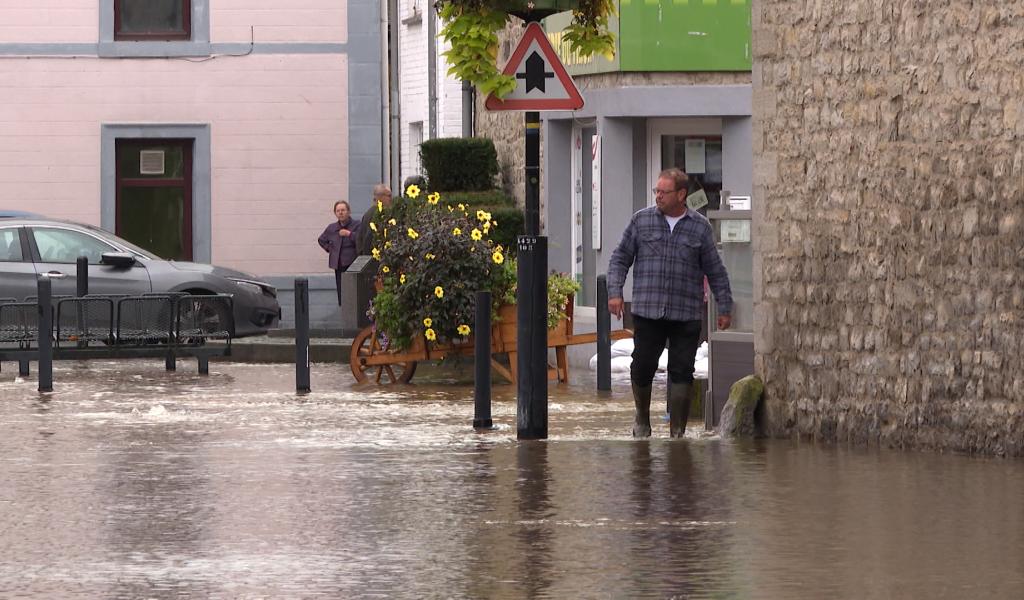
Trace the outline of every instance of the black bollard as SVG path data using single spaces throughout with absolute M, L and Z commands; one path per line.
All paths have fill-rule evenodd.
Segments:
M 77 259 L 76 296 L 80 299 L 88 294 L 89 283 L 88 264 L 88 258 L 80 255 Z M 80 336 L 77 347 L 86 347 L 87 343 L 88 324 L 86 319 L 85 308 L 82 302 L 76 302 L 76 314 L 78 335 Z
M 606 275 L 598 275 L 597 281 L 597 390 L 607 391 L 611 389 L 611 380 L 610 361 L 611 355 L 610 348 L 611 344 L 610 329 L 611 316 L 608 310 L 608 292 Z
M 517 293 L 517 439 L 546 439 L 548 435 L 547 358 L 547 238 L 543 236 L 518 236 Z
M 88 258 L 85 256 L 79 256 L 77 259 L 76 295 L 78 297 L 83 297 L 88 295 L 89 284 L 88 277 Z
M 53 392 L 52 365 L 52 283 L 48 277 L 41 277 L 38 282 L 37 287 L 38 331 L 38 392 Z
M 474 328 L 475 352 L 474 405 L 474 416 L 473 425 L 474 429 L 493 429 L 493 423 L 491 411 L 491 386 L 492 382 L 491 371 L 491 294 L 487 291 L 477 291 L 476 296 L 476 304 Z
M 309 296 L 308 279 L 298 277 L 295 281 L 295 336 L 296 390 L 300 393 L 307 393 L 311 391 L 310 382 L 310 370 L 309 347 L 310 338 L 309 329 Z

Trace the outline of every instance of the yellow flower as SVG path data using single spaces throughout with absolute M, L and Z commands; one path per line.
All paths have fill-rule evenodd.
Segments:
M 454 207 L 450 206 L 446 207 L 448 208 L 449 212 L 453 212 L 454 211 Z
M 440 286 L 436 286 L 434 292 L 435 296 L 438 298 L 443 298 L 444 294 L 444 289 Z
M 375 232 L 379 231 L 375 223 L 373 222 L 370 223 L 370 228 Z
M 471 238 L 474 240 L 479 240 L 483 238 L 482 234 L 480 230 L 476 228 L 474 228 L 471 232 Z
M 393 226 L 397 224 L 397 223 L 396 219 L 392 218 L 388 220 L 388 224 L 389 224 Z
M 379 261 L 381 257 L 381 253 L 379 249 L 377 248 L 372 248 L 371 253 L 374 259 Z
M 478 220 L 485 223 L 489 221 L 491 217 L 490 213 L 483 210 L 479 210 L 475 213 Z
M 385 274 L 390 272 L 390 268 L 386 265 L 382 267 L 382 272 L 385 273 Z
M 437 257 L 432 253 L 427 253 L 424 257 L 428 260 L 432 260 Z
M 425 336 L 428 340 L 432 341 L 436 340 L 436 334 L 433 329 L 429 328 L 425 330 Z
M 377 206 L 378 212 L 382 212 L 383 210 L 383 205 L 382 201 L 378 200 L 377 201 Z
M 411 239 L 415 239 L 419 237 L 419 234 L 411 227 L 407 229 L 407 233 L 408 235 Z
M 423 323 L 425 327 L 429 328 L 432 327 L 432 319 L 428 317 L 423 319 Z
M 488 233 L 490 228 L 490 223 L 484 223 L 482 227 L 484 233 Z
M 466 324 L 462 324 L 457 327 L 457 331 L 460 335 L 465 336 L 469 335 L 471 331 L 470 327 Z
M 462 233 L 461 229 L 457 227 L 455 227 L 452 231 L 453 236 L 460 236 Z
M 387 241 L 386 243 L 385 241 L 384 248 L 386 249 L 390 248 L 392 245 L 393 244 L 389 241 Z
M 406 195 L 411 198 L 415 199 L 420 195 L 421 191 L 417 185 L 414 184 L 407 187 L 406 191 Z
M 406 282 L 406 274 L 402 273 L 400 277 L 400 283 L 403 284 Z
M 440 194 L 436 192 L 429 195 L 428 196 L 428 202 L 432 205 L 437 205 L 440 199 Z
M 462 203 L 460 203 L 457 205 L 460 211 L 465 211 L 466 208 L 464 204 Z
M 504 256 L 500 250 L 496 250 L 492 255 L 492 259 L 495 264 L 502 264 L 504 261 Z

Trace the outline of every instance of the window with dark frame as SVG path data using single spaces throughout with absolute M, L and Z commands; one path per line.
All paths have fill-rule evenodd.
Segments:
M 114 0 L 114 39 L 120 41 L 166 41 L 191 39 L 191 0 Z
M 115 146 L 116 168 L 115 234 L 165 259 L 191 261 L 193 257 L 192 246 L 192 172 L 193 139 L 118 139 Z

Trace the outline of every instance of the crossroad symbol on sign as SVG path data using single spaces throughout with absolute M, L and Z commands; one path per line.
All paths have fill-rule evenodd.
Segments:
M 531 22 L 527 26 L 523 36 L 502 72 L 516 78 L 516 88 L 503 99 L 499 99 L 492 94 L 488 96 L 485 105 L 488 110 L 517 110 L 530 111 L 553 110 L 577 110 L 583 106 L 583 99 L 552 47 L 539 23 Z

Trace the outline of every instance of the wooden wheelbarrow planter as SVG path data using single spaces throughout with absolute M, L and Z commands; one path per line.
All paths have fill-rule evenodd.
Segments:
M 448 356 L 474 356 L 474 341 L 472 337 L 463 342 L 444 344 L 427 342 L 422 336 L 415 337 L 410 348 L 400 351 L 390 351 L 382 347 L 374 328 L 370 326 L 362 330 L 353 341 L 350 356 L 350 364 L 353 375 L 360 382 L 373 381 L 377 383 L 405 383 L 411 381 L 418 362 L 443 359 Z M 502 305 L 498 312 L 500 321 L 492 326 L 491 345 L 491 364 L 493 369 L 514 384 L 517 376 L 517 311 L 515 305 Z M 548 331 L 547 346 L 555 349 L 556 363 L 554 367 L 549 366 L 549 378 L 564 382 L 568 380 L 568 366 L 566 348 L 571 345 L 593 343 L 597 342 L 597 333 L 573 334 L 573 315 L 574 299 L 570 296 L 567 303 L 566 317 Z M 627 330 L 616 330 L 611 332 L 611 339 L 616 340 L 631 337 L 632 333 Z M 508 354 L 509 368 L 496 358 L 503 354 Z

